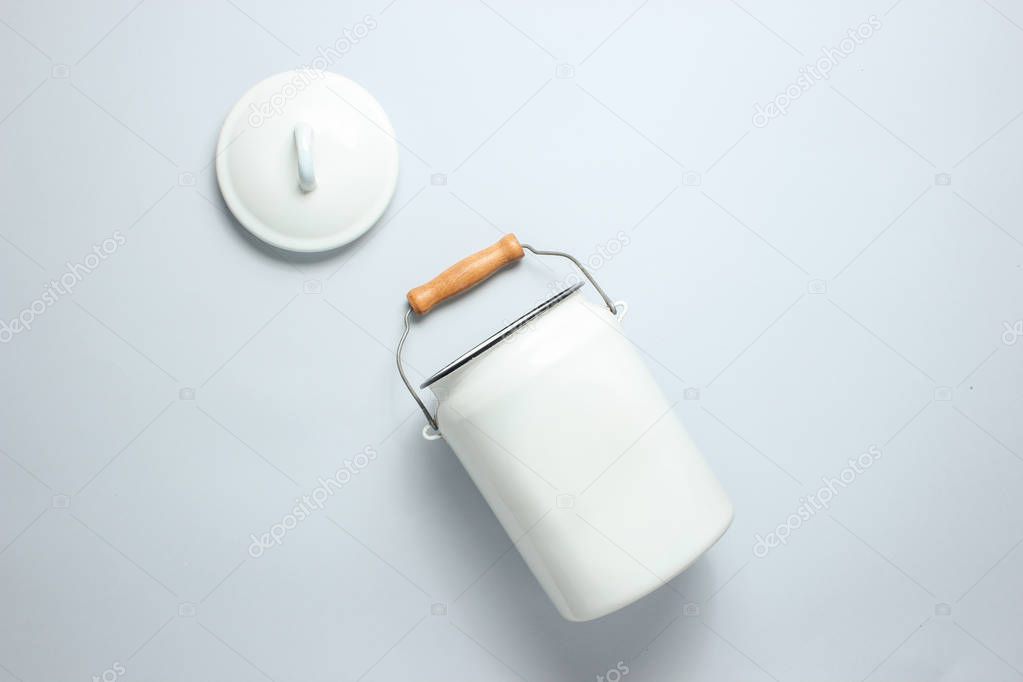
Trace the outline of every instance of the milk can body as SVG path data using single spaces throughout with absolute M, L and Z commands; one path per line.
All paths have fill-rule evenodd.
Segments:
M 560 614 L 571 621 L 593 620 L 630 604 L 674 578 L 714 544 L 728 528 L 734 514 L 731 503 L 637 351 L 621 330 L 622 305 L 611 300 L 579 260 L 564 252 L 538 250 L 509 234 L 493 245 L 456 263 L 432 280 L 408 292 L 404 331 L 396 349 L 397 371 L 427 420 L 424 437 L 446 439 Z M 580 292 L 581 283 L 562 290 L 422 383 L 433 391 L 439 404 L 434 416 L 412 385 L 402 363 L 402 351 L 415 315 L 424 315 L 440 303 L 467 290 L 523 256 L 524 251 L 570 259 L 602 298 L 604 307 L 590 302 Z
M 733 518 L 732 505 L 632 344 L 624 337 L 618 320 L 606 309 L 587 302 L 578 290 L 501 342 L 430 386 L 439 400 L 437 422 L 444 437 L 482 493 L 540 583 L 564 618 L 575 621 L 591 620 L 616 610 L 656 589 L 688 567 L 724 533 Z

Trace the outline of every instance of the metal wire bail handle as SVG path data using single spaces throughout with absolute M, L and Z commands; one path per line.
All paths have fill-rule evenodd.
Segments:
M 497 243 L 459 262 L 430 282 L 408 292 L 409 307 L 404 316 L 404 328 L 396 349 L 396 363 L 400 377 L 427 420 L 428 424 L 423 427 L 422 436 L 429 441 L 443 438 L 435 416 L 431 414 L 409 380 L 404 368 L 402 354 L 405 342 L 411 329 L 413 313 L 425 314 L 437 304 L 479 283 L 506 265 L 522 258 L 524 248 L 536 255 L 562 257 L 572 262 L 600 295 L 609 311 L 617 318 L 625 313 L 625 303 L 615 303 L 606 293 L 583 264 L 573 256 L 565 252 L 536 249 L 528 244 L 518 242 L 514 235 L 508 234 Z M 557 294 L 508 326 L 448 367 L 443 373 L 450 372 L 495 345 L 512 332 L 579 288 L 580 283 Z M 430 383 L 442 374 L 426 382 Z

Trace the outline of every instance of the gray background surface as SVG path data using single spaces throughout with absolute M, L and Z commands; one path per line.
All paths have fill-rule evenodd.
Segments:
M 1023 8 L 1009 0 L 620 3 L 413 2 L 119 1 L 80 3 L 53 1 L 0 3 L 0 317 L 9 323 L 42 297 L 47 285 L 117 232 L 125 243 L 0 347 L 0 680 L 199 680 L 594 680 L 621 664 L 633 680 L 1017 680 L 1023 677 L 1023 418 L 1023 119 Z M 534 244 L 594 257 L 599 280 L 631 309 L 624 323 L 735 502 L 737 519 L 719 545 L 669 586 L 613 616 L 582 626 L 561 621 L 445 443 L 421 440 L 422 418 L 397 378 L 393 361 L 405 290 L 510 229 Z M 252 243 L 225 212 L 211 167 L 218 129 L 229 107 L 250 85 L 270 74 L 305 64 L 368 16 L 377 26 L 330 68 L 367 86 L 390 114 L 402 146 L 401 184 L 383 222 L 351 247 L 321 258 L 285 257 Z M 533 304 L 566 269 L 532 259 L 416 326 L 408 357 L 421 378 Z M 258 559 L 247 548 L 325 478 L 367 446 L 380 455 Z M 882 26 L 767 125 L 756 128 L 750 116 L 873 14 Z M 883 454 L 764 558 L 754 555 L 755 536 L 768 534 L 871 445 Z

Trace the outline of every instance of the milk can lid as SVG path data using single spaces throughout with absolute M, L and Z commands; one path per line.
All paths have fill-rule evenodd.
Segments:
M 244 94 L 227 116 L 217 143 L 216 170 L 219 187 L 230 210 L 246 229 L 260 239 L 282 249 L 301 252 L 320 252 L 340 247 L 363 235 L 382 215 L 395 191 L 399 166 L 398 147 L 390 121 L 378 101 L 360 85 L 340 75 L 320 70 L 307 69 L 284 72 L 261 81 Z

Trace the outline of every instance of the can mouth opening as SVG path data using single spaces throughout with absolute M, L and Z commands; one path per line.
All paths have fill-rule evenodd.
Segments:
M 579 282 L 555 294 L 460 356 L 424 381 L 419 388 L 425 388 L 458 369 L 507 338 L 517 330 L 581 288 L 583 283 Z

